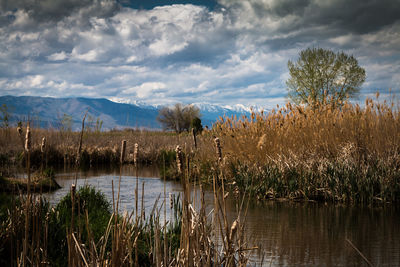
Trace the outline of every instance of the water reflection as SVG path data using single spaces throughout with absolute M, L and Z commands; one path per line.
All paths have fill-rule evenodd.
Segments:
M 102 191 L 110 202 L 116 201 L 118 192 L 119 179 L 121 176 L 120 193 L 120 202 L 119 207 L 121 212 L 125 211 L 132 212 L 135 208 L 136 170 L 133 166 L 124 166 L 120 175 L 120 169 L 92 169 L 85 171 L 81 171 L 76 174 L 72 171 L 68 171 L 57 174 L 56 180 L 62 188 L 54 192 L 46 194 L 51 204 L 57 204 L 70 190 L 71 186 L 75 181 L 77 175 L 77 186 L 78 188 L 84 185 L 90 185 Z M 164 185 L 166 193 L 167 205 L 170 195 L 182 191 L 180 183 L 173 181 L 166 181 L 165 183 L 159 178 L 158 169 L 153 167 L 143 167 L 138 170 L 138 198 L 139 202 L 138 207 L 140 212 L 142 203 L 142 188 L 144 188 L 143 201 L 143 207 L 147 214 L 152 210 L 156 200 L 160 198 L 159 203 L 163 203 L 164 199 Z
M 392 206 L 372 208 L 368 207 L 358 207 L 312 203 L 274 202 L 261 203 L 244 203 L 249 205 L 246 216 L 246 234 L 250 243 L 262 247 L 264 254 L 264 266 L 369 266 L 362 258 L 347 242 L 346 237 L 376 266 L 400 266 L 400 209 Z M 164 182 L 158 178 L 158 169 L 150 168 L 140 168 L 138 181 L 140 186 L 139 199 L 141 199 L 141 188 L 144 183 L 144 205 L 147 215 L 153 207 L 155 200 L 161 195 L 160 203 L 163 201 L 164 185 L 167 197 L 171 194 L 182 192 L 181 184 L 173 181 Z M 101 170 L 97 169 L 79 173 L 78 185 L 89 184 L 99 189 L 112 201 L 112 180 L 116 192 L 120 173 L 119 169 L 111 170 Z M 121 209 L 133 211 L 135 203 L 134 193 L 136 182 L 136 170 L 131 166 L 127 166 L 122 169 L 121 184 Z M 57 203 L 68 191 L 75 178 L 74 173 L 65 172 L 58 175 L 57 180 L 63 188 L 48 195 L 51 203 Z M 236 216 L 238 208 L 237 198 L 227 197 L 227 204 L 228 217 L 232 221 Z M 208 211 L 213 207 L 213 193 L 206 188 L 205 198 Z M 262 260 L 252 257 L 258 265 Z
M 250 238 L 255 244 L 259 244 L 264 249 L 266 266 L 369 266 L 362 258 L 349 244 L 346 239 L 350 240 L 367 258 L 375 266 L 400 266 L 400 233 L 398 229 L 400 221 L 400 209 L 393 207 L 367 208 L 329 205 L 312 203 L 270 202 L 249 206 L 246 218 L 246 224 Z M 231 199 L 230 204 L 232 210 L 236 205 Z

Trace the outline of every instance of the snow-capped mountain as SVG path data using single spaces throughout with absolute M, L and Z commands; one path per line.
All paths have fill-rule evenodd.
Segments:
M 124 99 L 112 99 L 113 101 L 106 99 L 78 98 L 56 98 L 24 96 L 0 96 L 0 105 L 6 104 L 11 116 L 10 122 L 14 124 L 18 121 L 23 121 L 30 120 L 42 127 L 50 127 L 57 128 L 63 118 L 64 114 L 72 118 L 72 128 L 76 130 L 81 128 L 81 120 L 88 109 L 88 118 L 103 121 L 103 129 L 121 128 L 132 127 L 155 129 L 161 129 L 161 126 L 156 119 L 158 115 L 159 109 L 164 105 L 149 105 L 143 102 L 138 101 L 128 102 Z M 192 103 L 199 108 L 203 125 L 211 126 L 220 116 L 235 116 L 250 115 L 251 107 L 247 107 L 242 105 L 225 106 L 203 103 Z

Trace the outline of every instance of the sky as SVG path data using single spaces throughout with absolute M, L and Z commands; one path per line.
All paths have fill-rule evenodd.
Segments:
M 366 71 L 366 81 L 362 86 L 358 100 L 373 96 L 378 90 L 383 98 L 400 93 L 400 0 L 191 0 L 36 0 L 0 0 L 0 95 L 60 97 L 78 97 L 105 98 L 116 101 L 167 105 L 179 102 L 186 103 L 200 102 L 222 105 L 235 105 L 260 106 L 268 108 L 287 101 L 286 81 L 289 77 L 287 66 L 288 60 L 296 61 L 300 51 L 310 47 L 318 47 L 352 55 Z

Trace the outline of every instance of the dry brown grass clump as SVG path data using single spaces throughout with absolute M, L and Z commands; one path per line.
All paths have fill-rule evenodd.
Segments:
M 155 163 L 161 160 L 160 158 L 161 151 L 173 151 L 178 144 L 184 148 L 186 143 L 191 144 L 193 139 L 186 132 L 179 135 L 167 132 L 154 132 L 143 130 L 122 130 L 120 131 L 96 132 L 84 132 L 83 137 L 81 151 L 81 160 L 83 165 L 92 166 L 108 164 L 118 164 L 120 159 L 120 145 L 122 140 L 127 140 L 125 162 L 132 163 L 139 163 L 148 164 Z M 43 156 L 47 166 L 51 166 L 63 164 L 73 166 L 75 162 L 77 154 L 77 145 L 80 139 L 80 132 L 61 131 L 52 129 L 45 129 L 31 128 L 32 141 L 31 156 L 32 165 L 39 166 Z M 23 164 L 24 156 L 24 140 L 24 133 L 22 128 L 15 129 L 11 128 L 8 129 L 0 129 L 0 163 L 1 167 L 6 168 L 13 164 Z M 140 155 L 135 145 L 136 143 L 140 148 Z M 17 134 L 7 134 L 8 131 L 14 132 Z M 43 141 L 45 137 L 45 146 L 41 145 Z M 16 133 L 20 133 L 21 137 Z
M 365 160 L 369 157 L 386 157 L 398 150 L 400 138 L 400 121 L 399 110 L 395 108 L 393 104 L 380 103 L 367 99 L 364 107 L 346 102 L 341 109 L 328 106 L 320 106 L 317 110 L 310 107 L 294 106 L 289 103 L 284 107 L 272 111 L 268 113 L 253 113 L 250 118 L 221 118 L 214 128 L 212 134 L 220 138 L 225 152 L 230 154 L 229 159 L 249 160 L 249 162 L 282 161 L 289 164 L 288 158 L 296 161 L 309 162 L 310 159 L 329 159 L 343 157 L 343 153 L 350 153 L 349 148 L 354 147 L 360 160 Z
M 250 117 L 234 118 L 221 118 L 214 126 L 211 132 L 203 137 L 203 143 L 209 143 L 200 149 L 199 161 L 210 162 L 212 138 L 219 137 L 223 152 L 223 165 L 229 177 L 243 176 L 244 172 L 258 179 L 256 184 L 265 183 L 261 194 L 271 193 L 277 197 L 305 197 L 318 194 L 318 190 L 323 191 L 326 198 L 350 200 L 361 196 L 361 192 L 357 192 L 358 196 L 344 196 L 346 190 L 356 191 L 363 187 L 362 183 L 368 180 L 363 190 L 368 190 L 367 197 L 391 201 L 400 199 L 397 190 L 400 190 L 399 182 L 400 150 L 400 119 L 399 108 L 392 103 L 374 101 L 367 98 L 364 108 L 357 104 L 345 103 L 340 109 L 327 105 L 314 108 L 304 106 L 295 106 L 289 103 L 285 106 L 269 112 L 252 113 Z M 283 187 L 278 190 L 264 180 L 283 179 L 273 182 Z M 245 164 L 246 170 L 241 169 Z

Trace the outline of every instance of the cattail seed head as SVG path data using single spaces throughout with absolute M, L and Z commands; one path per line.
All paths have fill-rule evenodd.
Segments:
M 120 159 L 121 165 L 124 161 L 125 154 L 126 148 L 126 140 L 122 140 L 121 145 L 121 154 Z
M 23 127 L 19 126 L 17 127 L 17 131 L 20 137 L 22 136 L 23 132 L 22 128 Z
M 182 152 L 180 146 L 178 145 L 175 150 L 176 152 L 177 169 L 179 174 L 183 173 L 182 172 L 182 166 L 183 168 L 182 163 L 183 159 L 182 158 Z
M 235 236 L 238 228 L 238 220 L 235 220 L 232 224 L 230 231 L 229 239 L 232 241 L 232 240 Z
M 134 163 L 136 166 L 138 161 L 139 145 L 137 143 L 135 143 L 134 150 L 133 158 L 134 162 Z
M 41 148 L 41 152 L 44 153 L 46 145 L 46 137 L 43 137 L 42 139 Z
M 25 143 L 25 149 L 28 153 L 30 151 L 31 147 L 31 135 L 29 123 L 28 123 L 26 132 Z

